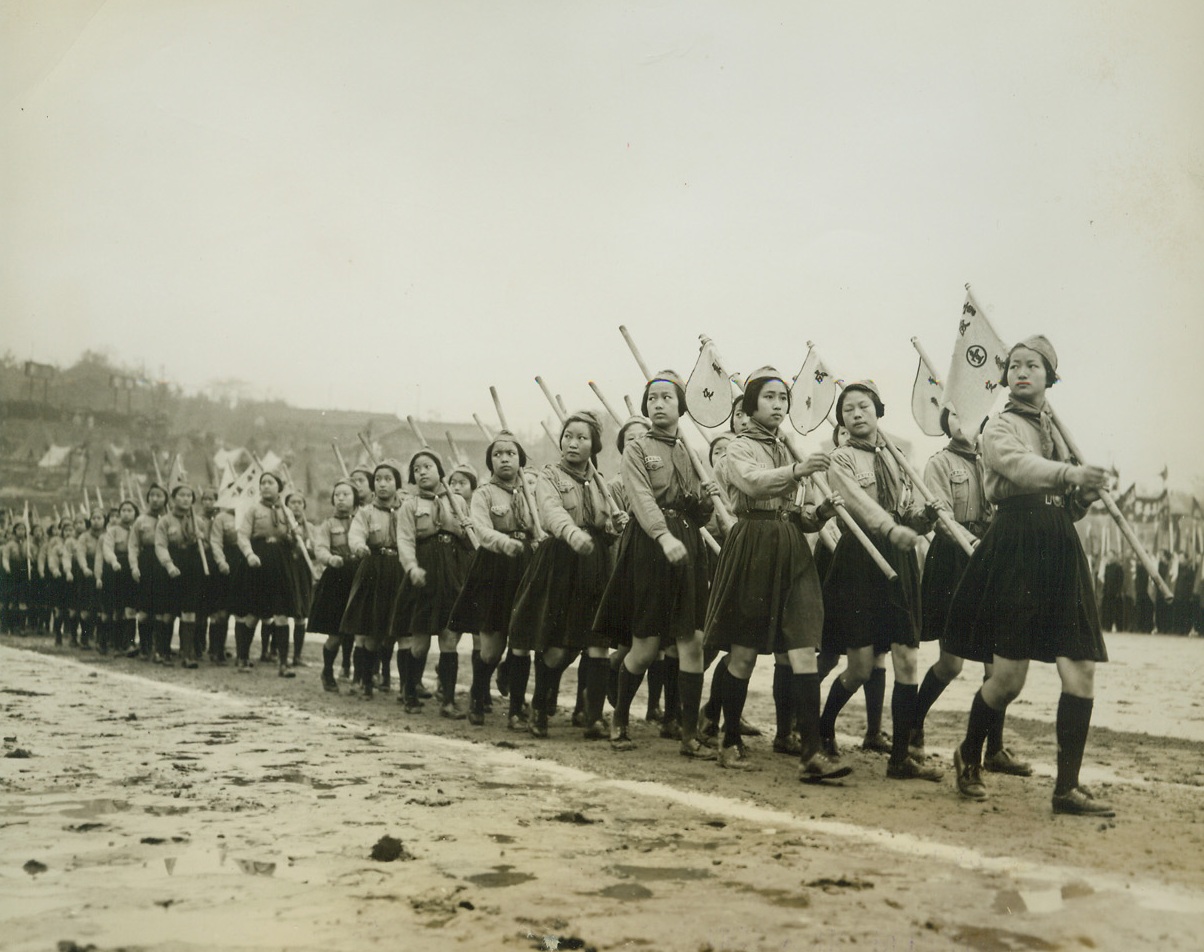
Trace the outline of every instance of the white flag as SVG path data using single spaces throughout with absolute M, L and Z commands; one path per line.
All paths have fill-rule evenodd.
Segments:
M 839 384 L 824 364 L 815 347 L 809 342 L 809 350 L 803 365 L 791 388 L 790 419 L 799 432 L 805 435 L 824 423 L 835 401 Z
M 946 389 L 946 400 L 957 411 L 963 433 L 976 433 L 983 419 L 989 414 L 1000 388 L 1000 380 L 1006 368 L 1008 349 L 995 331 L 983 311 L 976 305 L 968 291 L 955 340 Z
M 913 415 L 922 432 L 929 436 L 942 436 L 943 432 L 940 426 L 941 411 L 945 403 L 944 387 L 921 353 L 913 386 L 911 407 Z
M 219 492 L 218 505 L 223 508 L 234 508 L 237 503 L 246 500 L 255 501 L 258 497 L 258 487 L 259 481 L 264 471 L 257 463 L 252 463 L 234 480 L 232 484 Z
M 685 393 L 690 416 L 700 425 L 710 428 L 720 427 L 726 424 L 731 415 L 733 394 L 729 378 L 720 364 L 712 341 L 704 337 L 698 358 L 686 384 Z

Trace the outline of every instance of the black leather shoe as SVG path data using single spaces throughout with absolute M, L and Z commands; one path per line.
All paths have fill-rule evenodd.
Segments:
M 989 772 L 1026 777 L 1031 776 L 1033 772 L 1031 765 L 1015 757 L 1011 751 L 1006 748 L 1002 748 L 993 754 L 986 755 L 982 768 Z
M 965 798 L 980 801 L 987 799 L 987 792 L 981 778 L 981 767 L 977 764 L 969 764 L 964 762 L 959 744 L 954 751 L 954 763 L 957 787 L 960 795 Z
M 1104 801 L 1096 800 L 1088 789 L 1080 786 L 1062 794 L 1054 794 L 1052 798 L 1052 806 L 1054 814 L 1061 814 L 1094 817 L 1115 817 L 1115 811 L 1111 805 Z

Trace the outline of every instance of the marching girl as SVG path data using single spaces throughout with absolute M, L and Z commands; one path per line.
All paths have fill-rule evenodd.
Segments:
M 46 609 L 46 553 L 48 542 L 46 528 L 39 522 L 33 522 L 31 530 L 31 550 L 34 561 L 29 596 L 28 626 L 32 632 L 39 633 L 47 629 L 44 620 Z
M 729 444 L 726 461 L 729 496 L 737 521 L 720 552 L 706 617 L 707 646 L 730 652 L 722 697 L 724 737 L 718 758 L 721 766 L 739 769 L 747 767 L 739 728 L 750 677 L 759 654 L 787 654 L 790 671 L 790 700 L 801 738 L 799 779 L 809 781 L 845 777 L 851 770 L 833 761 L 821 747 L 819 729 L 819 679 L 815 661 L 825 616 L 820 585 L 805 532 L 816 532 L 833 513 L 839 497 L 798 507 L 793 502 L 801 480 L 828 467 L 828 456 L 816 453 L 796 462 L 777 433 L 790 408 L 790 391 L 780 372 L 766 366 L 749 376 L 741 403 L 749 421 L 743 433 Z
M 155 553 L 167 576 L 167 581 L 159 591 L 161 598 L 157 603 L 156 614 L 167 619 L 165 640 L 169 644 L 173 622 L 178 617 L 181 666 L 186 669 L 198 668 L 199 649 L 197 625 L 197 614 L 201 607 L 205 581 L 197 527 L 193 520 L 192 509 L 195 496 L 194 490 L 188 484 L 178 484 L 172 487 L 169 498 L 169 510 L 160 519 L 156 528 Z
M 211 572 L 211 625 L 217 626 L 212 636 L 216 639 L 216 646 L 210 648 L 218 664 L 223 664 L 226 657 L 226 637 L 229 617 L 234 617 L 235 651 L 236 671 L 249 674 L 249 653 L 254 621 L 246 612 L 245 590 L 247 571 L 246 559 L 238 545 L 237 520 L 233 508 L 219 505 L 209 524 L 209 547 L 216 569 Z
M 1073 525 L 1106 484 L 1107 474 L 1101 467 L 1077 464 L 1052 420 L 1044 392 L 1057 381 L 1057 354 L 1048 339 L 1037 334 L 1012 347 L 1002 381 L 1010 390 L 1004 410 L 988 422 L 981 437 L 987 498 L 996 506 L 996 515 L 963 574 L 949 610 L 944 646 L 959 657 L 993 663 L 992 673 L 974 697 L 965 738 L 954 753 L 958 789 L 963 797 L 982 801 L 987 795 L 980 773 L 983 743 L 1023 688 L 1031 660 L 1056 664 L 1062 687 L 1057 713 L 1057 775 L 1052 800 L 1053 813 L 1111 817 L 1115 810 L 1078 783 L 1092 713 L 1095 664 L 1107 660 L 1086 557 Z
M 106 527 L 106 514 L 98 507 L 89 514 L 87 530 L 77 536 L 75 549 L 76 563 L 75 593 L 80 620 L 80 634 L 79 647 L 92 650 L 91 637 L 95 627 L 95 620 L 100 604 L 100 588 L 101 580 L 98 576 L 102 565 L 100 541 Z
M 585 409 L 571 414 L 562 425 L 559 437 L 561 460 L 555 464 L 547 464 L 538 476 L 535 492 L 540 521 L 549 538 L 540 544 L 516 594 L 510 625 L 512 649 L 536 651 L 534 684 L 529 731 L 537 738 L 547 737 L 548 719 L 563 671 L 579 651 L 587 652 L 587 706 L 595 717 L 586 729 L 586 737 L 603 740 L 609 734 L 600 723 L 606 683 L 606 636 L 592 631 L 592 623 L 607 581 L 610 520 L 606 502 L 591 479 L 591 467 L 601 449 L 601 426 L 595 414 Z
M 101 636 L 98 640 L 103 654 L 111 647 L 114 651 L 123 653 L 129 650 L 134 643 L 136 586 L 131 573 L 129 554 L 129 540 L 133 525 L 140 513 L 138 506 L 130 500 L 124 500 L 118 507 L 118 518 L 108 525 L 101 542 L 102 564 L 100 611 Z
M 294 590 L 294 610 L 290 613 L 293 618 L 293 653 L 291 663 L 293 667 L 306 666 L 302 659 L 303 646 L 314 588 L 314 577 L 299 546 L 295 544 L 291 547 Z M 306 498 L 300 491 L 292 491 L 285 497 L 285 503 L 293 515 L 298 531 L 298 537 L 312 561 L 314 557 L 314 527 L 306 517 Z
M 921 639 L 925 641 L 942 640 L 939 658 L 927 671 L 919 689 L 915 722 L 909 744 L 914 755 L 922 759 L 924 748 L 924 725 L 927 713 L 949 683 L 961 673 L 963 660 L 946 649 L 944 635 L 950 601 L 969 560 L 961 546 L 947 535 L 939 522 L 925 561 L 921 585 Z M 930 458 L 924 472 L 925 485 L 951 512 L 955 520 L 975 539 L 982 539 L 990 520 L 991 508 L 984 493 L 981 464 L 977 455 L 977 435 L 965 434 L 955 411 L 948 406 L 941 411 L 940 426 L 951 442 Z M 1003 717 L 991 726 L 984 767 L 991 771 L 1023 776 L 1032 775 L 1031 766 L 1017 759 L 1003 744 Z
M 675 644 L 680 668 L 677 677 L 681 701 L 681 754 L 698 759 L 714 759 L 715 753 L 700 741 L 697 728 L 703 681 L 703 627 L 708 595 L 706 556 L 699 529 L 711 517 L 713 484 L 700 483 L 678 431 L 679 418 L 686 410 L 684 384 L 677 373 L 668 369 L 653 377 L 645 387 L 641 408 L 653 424 L 649 432 L 626 440 L 620 471 L 633 521 L 627 524 L 618 547 L 617 559 L 593 626 L 629 649 L 618 672 L 618 692 L 610 735 L 612 748 L 626 751 L 634 746 L 628 734 L 629 709 L 645 673 L 662 649 Z M 601 716 L 600 705 L 595 705 L 590 717 Z M 675 718 L 678 713 L 670 708 L 665 719 Z
M 262 640 L 271 646 L 278 663 L 278 676 L 288 678 L 296 677 L 288 667 L 288 621 L 295 608 L 295 589 L 291 548 L 296 543 L 279 497 L 284 489 L 284 480 L 273 472 L 264 472 L 259 479 L 259 500 L 244 511 L 237 526 L 238 544 L 246 560 L 247 568 L 244 592 L 247 632 L 252 632 L 256 618 L 262 623 Z M 241 662 L 243 667 L 249 667 L 249 658 Z
M 339 478 L 332 487 L 331 502 L 334 512 L 314 528 L 313 536 L 315 561 L 323 570 L 314 590 L 309 618 L 310 630 L 328 635 L 323 647 L 322 687 L 327 691 L 339 693 L 333 669 L 341 644 L 353 639 L 339 634 L 340 623 L 349 598 L 356 568 L 349 545 L 349 532 L 355 508 L 356 495 L 354 486 L 349 479 Z
M 27 527 L 24 522 L 18 522 L 13 525 L 11 538 L 0 547 L 0 565 L 3 569 L 5 609 L 9 619 L 9 626 L 15 631 L 23 634 L 28 624 L 29 596 L 35 561 Z
M 891 778 L 939 781 L 942 772 L 910 756 L 908 744 L 915 717 L 918 688 L 919 567 L 913 552 L 920 533 L 927 532 L 935 522 L 936 508 L 917 505 L 911 488 L 886 446 L 877 424 L 885 409 L 876 386 L 868 380 L 848 384 L 837 399 L 837 421 L 849 430 L 849 443 L 833 451 L 830 478 L 853 516 L 898 574 L 897 584 L 889 582 L 854 535 L 847 533 L 839 541 L 824 588 L 825 611 L 824 650 L 827 654 L 846 653 L 846 667 L 831 686 L 821 722 L 822 737 L 831 754 L 835 749 L 835 720 L 851 696 L 872 676 L 876 656 L 891 652 L 895 682 L 892 698 L 893 733 L 886 775 Z
M 197 625 L 198 651 L 203 648 L 209 661 L 216 665 L 224 665 L 226 658 L 226 640 L 228 625 L 229 575 L 221 572 L 213 541 L 213 525 L 220 515 L 217 490 L 207 486 L 200 494 L 200 512 L 194 513 L 198 533 L 205 551 L 209 572 L 204 579 L 201 606 L 198 612 Z
M 48 597 L 53 612 L 51 626 L 56 646 L 61 646 L 67 615 L 67 607 L 69 603 L 66 579 L 64 575 L 64 556 L 67 539 L 73 539 L 74 531 L 70 518 L 64 518 L 51 534 L 47 551 Z
M 405 576 L 398 590 L 391 623 L 392 635 L 399 640 L 398 661 L 407 713 L 414 713 L 422 706 L 416 694 L 422 671 L 421 660 L 429 652 L 432 635 L 438 637 L 439 657 L 436 670 L 441 693 L 440 717 L 464 720 L 465 712 L 455 703 L 455 688 L 458 676 L 458 632 L 448 627 L 452 610 L 463 584 L 468 548 L 464 527 L 455 513 L 444 479 L 442 459 L 432 450 L 423 448 L 411 457 L 407 470 L 409 481 L 418 490 L 405 498 L 397 514 L 397 541 L 400 564 Z
M 64 529 L 60 563 L 63 577 L 62 603 L 64 611 L 66 632 L 71 645 L 76 645 L 78 636 L 78 600 L 76 594 L 75 578 L 78 573 L 75 560 L 76 542 L 80 531 L 86 531 L 86 520 L 82 515 L 66 521 L 67 525 Z
M 156 525 L 167 506 L 167 491 L 157 483 L 150 483 L 146 493 L 147 511 L 137 517 L 131 529 L 128 546 L 132 578 L 137 586 L 135 604 L 142 658 L 150 661 L 162 637 L 157 633 L 163 624 L 153 614 L 153 607 L 156 600 L 156 590 L 166 583 L 166 575 L 154 551 Z M 170 627 L 167 641 L 170 646 Z
M 374 495 L 371 486 L 371 467 L 363 464 L 358 464 L 353 467 L 348 475 L 355 492 L 355 510 L 372 504 Z M 351 660 L 354 643 L 353 638 L 349 636 L 341 639 L 341 679 L 348 682 L 351 677 Z M 337 625 L 334 630 L 338 632 Z
M 348 532 L 348 543 L 353 557 L 359 560 L 348 599 L 339 627 L 340 634 L 354 636 L 353 660 L 356 690 L 367 700 L 373 696 L 373 675 L 378 665 L 378 646 L 391 636 L 390 624 L 394 603 L 403 575 L 398 553 L 396 509 L 402 504 L 399 489 L 401 482 L 400 464 L 390 458 L 376 464 L 370 475 L 372 502 L 356 510 Z
M 515 594 L 532 557 L 533 521 L 525 501 L 520 473 L 527 460 L 525 450 L 510 431 L 501 431 L 486 449 L 486 466 L 491 478 L 472 494 L 471 517 L 480 544 L 466 570 L 465 579 L 448 622 L 450 629 L 478 632 L 480 650 L 474 653 L 468 721 L 477 727 L 483 724 L 490 692 L 490 681 L 506 647 Z M 509 712 L 507 721 L 510 729 L 526 729 L 523 707 L 531 667 L 530 652 L 511 650 L 509 665 Z

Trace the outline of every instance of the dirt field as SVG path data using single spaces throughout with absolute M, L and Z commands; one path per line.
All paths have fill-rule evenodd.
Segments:
M 1117 805 L 1118 818 L 1106 821 L 1051 816 L 1055 677 L 1038 669 L 1008 720 L 1008 742 L 1038 766 L 1034 779 L 988 776 L 991 799 L 978 805 L 957 798 L 950 767 L 942 784 L 886 780 L 884 756 L 854 749 L 865 722 L 859 700 L 840 719 L 852 777 L 827 787 L 798 784 L 792 758 L 772 754 L 767 737 L 750 742 L 754 770 L 737 774 L 685 760 L 650 727 L 635 723 L 637 750 L 623 755 L 582 739 L 561 715 L 546 742 L 506 731 L 499 713 L 482 729 L 438 718 L 433 707 L 407 718 L 391 693 L 369 701 L 320 691 L 316 666 L 290 682 L 264 666 L 241 678 L 228 668 L 187 671 L 48 647 L 44 638 L 0 640 L 0 697 L 5 755 L 0 764 L 0 947 L 7 950 L 418 949 L 776 950 L 806 948 L 1030 950 L 1060 949 L 1197 950 L 1204 946 L 1204 716 L 1199 701 L 1204 641 L 1110 636 L 1113 663 L 1103 668 L 1084 780 Z M 968 669 L 928 718 L 929 753 L 946 766 L 979 674 Z M 748 713 L 761 724 L 772 723 L 768 666 L 755 674 Z M 571 702 L 572 672 L 561 698 Z

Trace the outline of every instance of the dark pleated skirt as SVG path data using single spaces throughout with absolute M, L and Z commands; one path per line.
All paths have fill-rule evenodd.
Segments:
M 261 619 L 279 615 L 290 616 L 294 610 L 295 584 L 293 577 L 292 558 L 288 544 L 283 542 L 272 543 L 262 539 L 251 539 L 252 549 L 262 562 L 259 568 L 246 567 L 244 591 L 245 601 L 244 613 Z
M 1099 623 L 1090 568 L 1071 519 L 1063 508 L 1051 506 L 1011 509 L 1000 506 L 984 538 L 972 555 L 952 598 L 942 645 L 949 651 L 970 661 L 989 662 L 995 654 L 1006 659 L 1054 662 L 1059 656 L 1075 660 L 1108 661 Z
M 314 587 L 312 600 L 308 610 L 308 630 L 325 634 L 337 634 L 349 599 L 357 568 L 357 564 L 347 560 L 340 566 L 335 568 L 328 565 Z
M 202 607 L 203 595 L 206 582 L 200 552 L 194 544 L 185 546 L 172 546 L 169 551 L 172 560 L 181 573 L 178 577 L 172 578 L 168 575 L 162 588 L 162 599 L 157 603 L 156 614 L 164 614 L 176 616 L 186 613 L 198 613 Z
M 426 573 L 425 583 L 420 587 L 416 586 L 404 575 L 398 589 L 390 623 L 390 630 L 393 637 L 401 638 L 411 634 L 434 635 L 448 629 L 453 608 L 462 588 L 467 560 L 466 543 L 451 533 L 439 532 L 416 542 L 416 553 L 418 564 Z
M 899 551 L 885 541 L 873 540 L 876 547 L 898 574 L 898 580 L 890 583 L 858 539 L 851 533 L 845 533 L 837 545 L 823 589 L 825 616 L 823 632 L 824 653 L 841 654 L 850 649 L 872 646 L 876 654 L 888 653 L 894 644 L 918 647 L 920 631 L 920 591 L 919 568 L 915 553 Z
M 761 654 L 819 647 L 824 621 L 824 603 L 811 549 L 796 519 L 741 517 L 723 545 L 709 598 L 705 626 L 707 647 L 724 652 L 735 646 L 754 648 Z
M 100 593 L 96 586 L 95 576 L 85 576 L 77 567 L 74 576 L 74 597 L 76 609 L 81 612 L 97 612 L 100 607 Z
M 145 549 L 139 549 L 138 565 L 140 574 L 140 579 L 137 583 L 135 606 L 138 611 L 153 615 L 156 599 L 156 589 L 161 586 L 166 574 L 159 562 L 152 546 Z
M 305 559 L 301 554 L 299 549 L 295 544 L 290 546 L 291 560 L 291 576 L 293 584 L 292 595 L 293 606 L 289 613 L 291 617 L 302 618 L 307 617 L 312 600 L 315 582 L 311 571 Z
M 103 563 L 102 576 L 102 589 L 100 595 L 101 612 L 120 617 L 126 608 L 133 608 L 137 597 L 137 585 L 133 581 L 129 564 L 128 553 L 118 551 L 116 555 L 120 570 L 114 570 L 107 561 Z
M 552 648 L 580 649 L 607 646 L 607 637 L 593 631 L 593 621 L 608 578 L 609 561 L 608 546 L 604 533 L 599 530 L 588 530 L 595 543 L 594 552 L 587 556 L 577 555 L 564 540 L 549 538 L 540 544 L 518 588 L 510 621 L 510 648 L 519 650 L 530 649 L 541 651 Z
M 393 607 L 404 573 L 396 552 L 373 552 L 363 559 L 357 567 L 344 612 L 338 628 L 340 633 L 375 638 L 389 637 Z
M 498 632 L 508 634 L 513 605 L 519 585 L 534 556 L 530 543 L 524 543 L 523 551 L 514 558 L 482 548 L 477 549 L 468 566 L 461 592 L 452 610 L 449 626 L 453 631 L 472 632 Z
M 605 636 L 611 646 L 631 645 L 633 638 L 657 638 L 665 648 L 678 640 L 691 638 L 705 623 L 708 594 L 707 560 L 700 534 L 688 516 L 669 510 L 665 515 L 668 531 L 686 547 L 688 558 L 683 564 L 671 565 L 658 542 L 648 535 L 634 518 L 630 520 L 619 542 L 616 562 L 606 587 L 593 623 L 594 630 Z
M 224 578 L 225 597 L 223 605 L 228 612 L 235 616 L 244 616 L 248 614 L 246 588 L 247 590 L 249 567 L 241 550 L 235 545 L 223 545 L 223 555 L 230 569 L 229 575 Z
M 925 560 L 921 583 L 921 640 L 927 642 L 941 639 L 944 634 L 949 608 L 954 592 L 969 561 L 969 557 L 960 545 L 938 532 L 934 536 Z
M 209 617 L 219 612 L 228 611 L 229 598 L 230 576 L 222 574 L 219 569 L 216 561 L 207 550 L 209 574 L 204 581 L 201 612 L 204 616 Z

